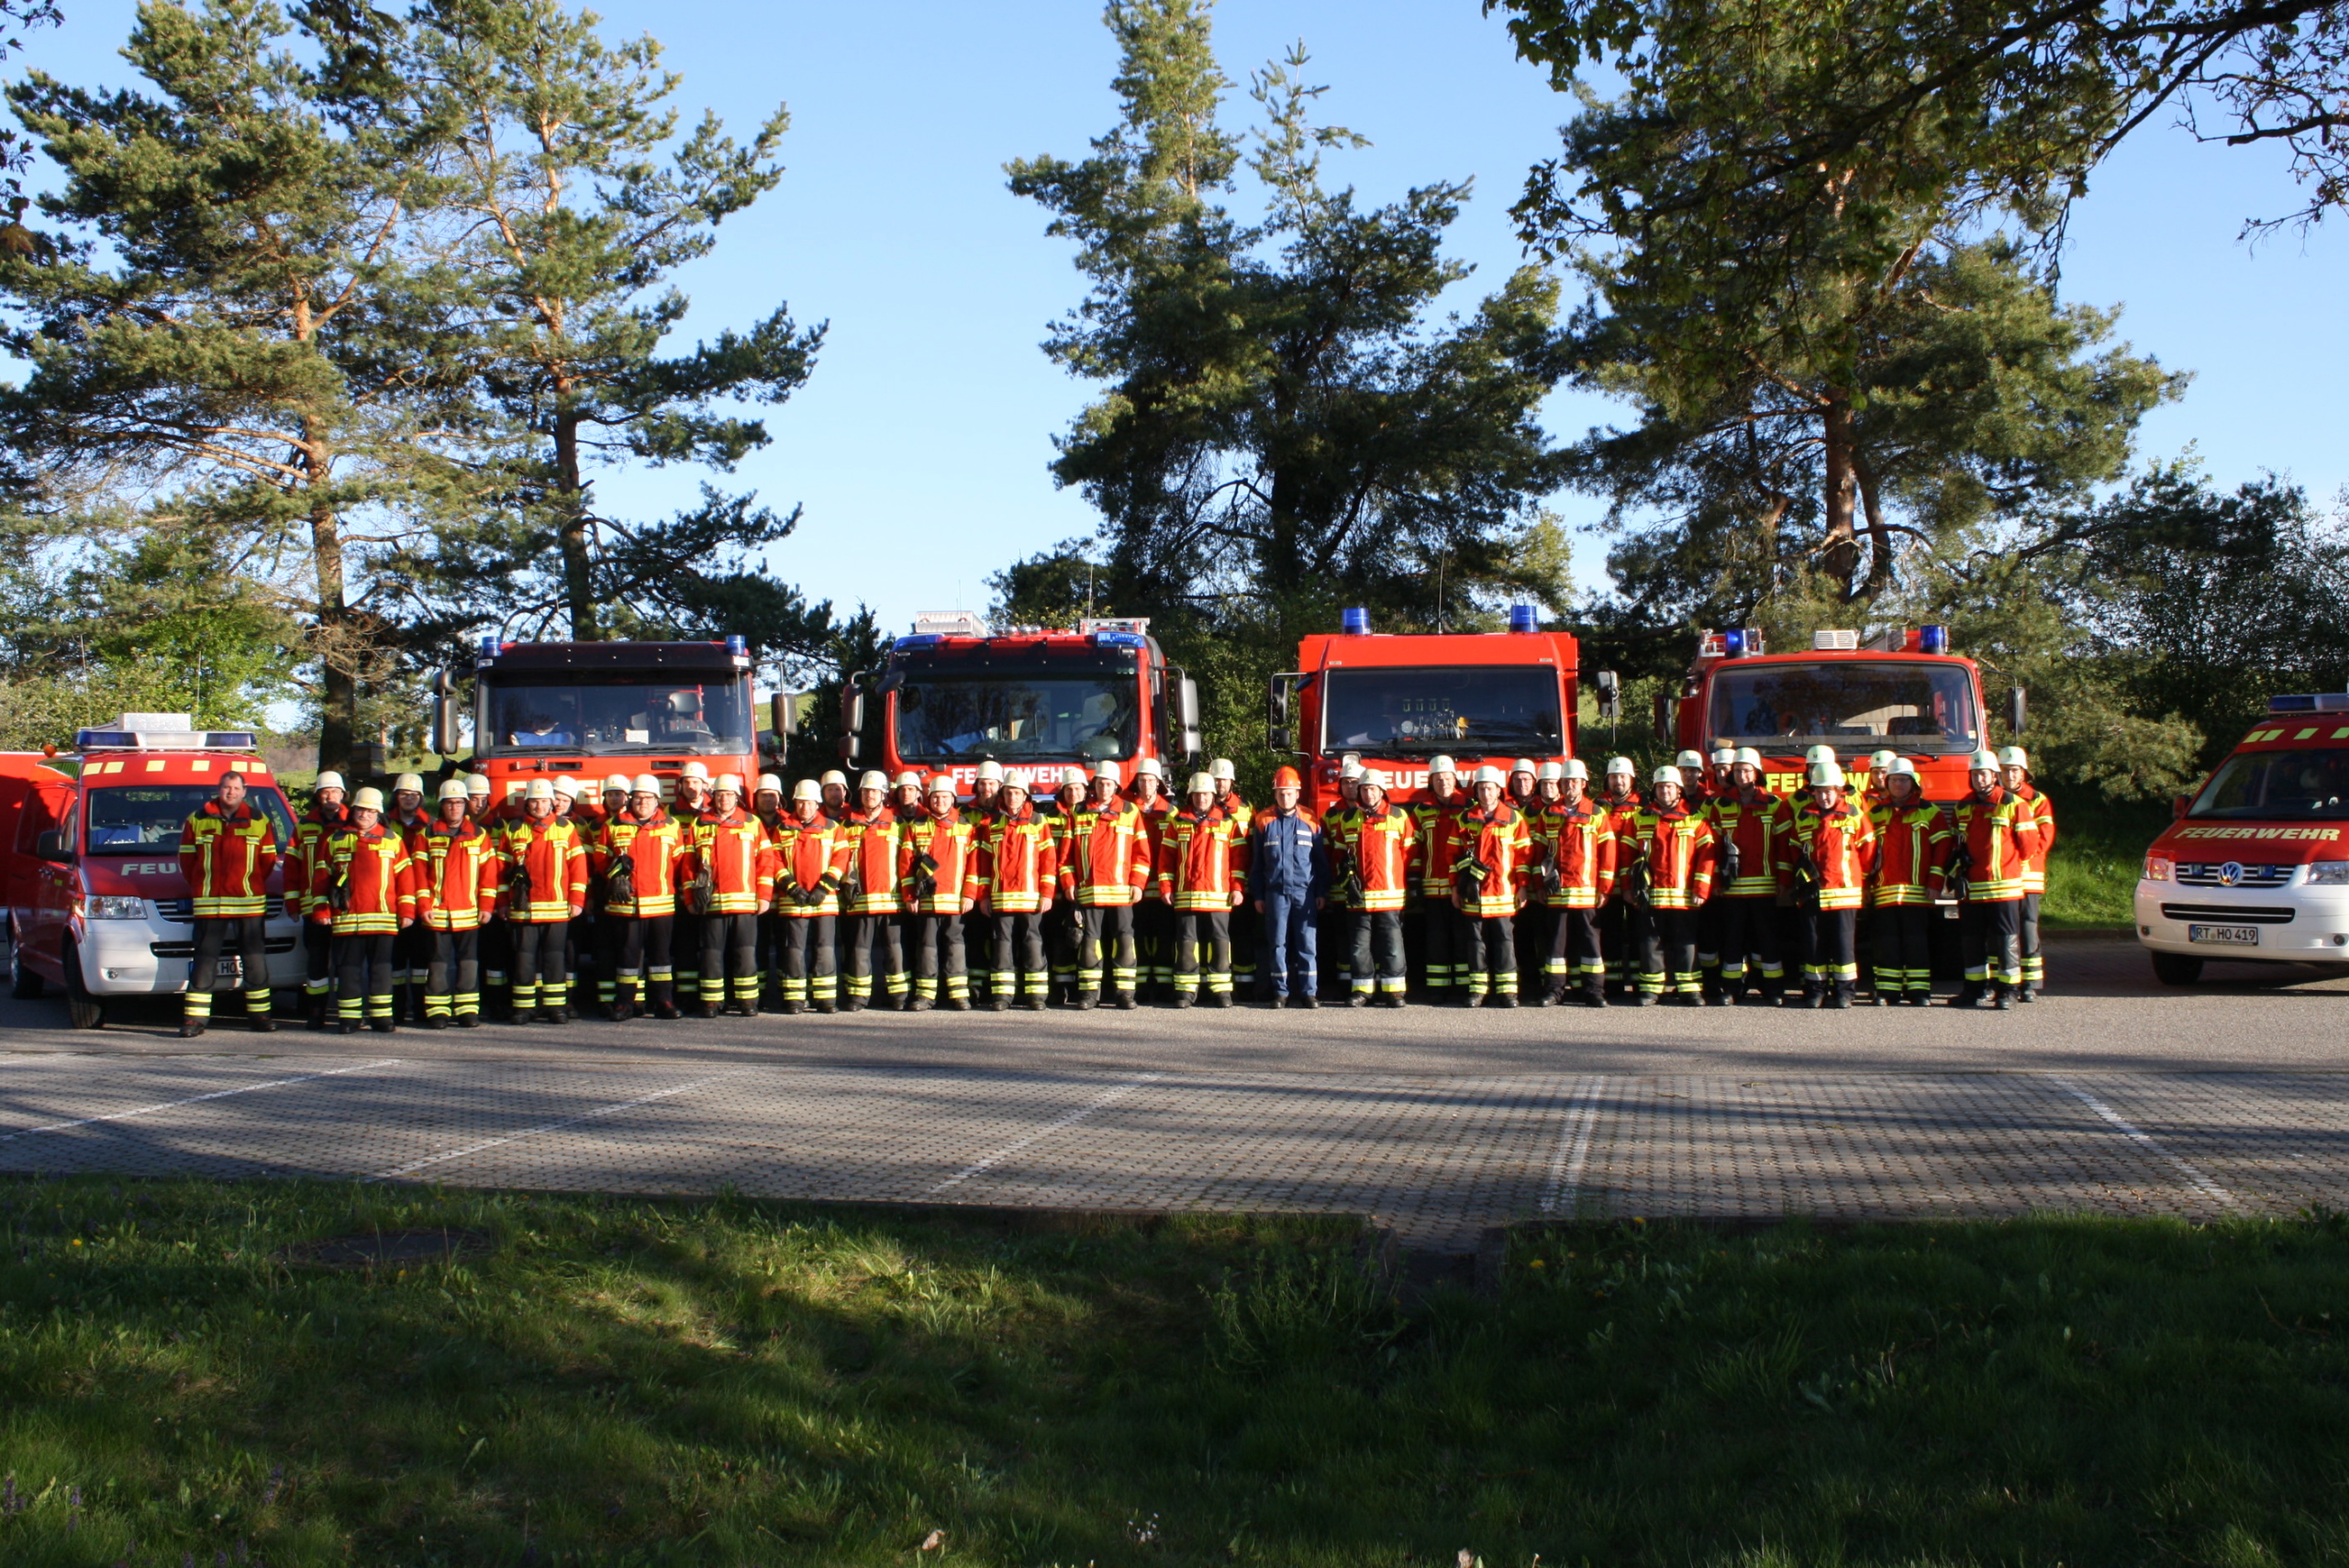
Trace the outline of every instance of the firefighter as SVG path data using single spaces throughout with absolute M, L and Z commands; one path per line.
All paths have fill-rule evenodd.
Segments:
M 1616 884 L 1629 908 L 1641 962 L 1636 1006 L 1655 1006 L 1669 994 L 1685 1006 L 1700 1006 L 1705 1003 L 1697 960 L 1695 915 L 1712 892 L 1715 857 L 1714 831 L 1705 818 L 1688 810 L 1683 798 L 1680 771 L 1675 764 L 1655 769 L 1650 803 L 1620 818 Z
M 911 984 L 904 965 L 896 877 L 897 813 L 887 804 L 888 776 L 875 770 L 861 775 L 856 801 L 843 825 L 852 850 L 841 898 L 845 921 L 847 992 L 844 1009 L 855 1013 L 874 1005 L 877 977 L 882 997 L 890 1008 L 903 1008 L 910 999 Z
M 783 927 L 782 1011 L 794 1016 L 810 1008 L 820 1014 L 832 1014 L 839 1006 L 838 928 L 843 906 L 842 891 L 855 871 L 862 829 L 852 823 L 858 808 L 844 805 L 838 818 L 824 811 L 822 785 L 804 779 L 794 785 L 790 812 L 784 819 L 767 856 L 774 908 Z M 879 873 L 883 887 L 892 885 L 894 863 Z
M 1326 907 L 1336 912 L 1339 938 L 1330 944 L 1335 990 L 1351 991 L 1353 928 L 1360 914 L 1359 880 L 1339 858 L 1340 845 L 1359 821 L 1361 811 L 1360 785 L 1365 772 L 1358 753 L 1347 752 L 1341 759 L 1337 803 L 1322 817 L 1326 847 L 1332 859 L 1331 888 Z
M 984 828 L 986 820 L 996 809 L 1007 774 L 1000 762 L 987 758 L 977 765 L 973 782 L 971 801 L 965 811 L 975 828 Z
M 1175 920 L 1173 909 L 1159 900 L 1146 898 L 1135 907 L 1136 942 L 1142 1000 L 1170 1002 L 1174 999 Z M 1129 795 L 1142 817 L 1151 864 L 1157 865 L 1165 822 L 1176 806 L 1165 789 L 1161 765 L 1155 759 L 1146 758 L 1138 761 Z
M 1058 895 L 1043 924 L 1054 1000 L 1073 1007 L 1076 1002 L 1082 940 L 1082 917 L 1074 898 Z M 1086 797 L 1086 776 L 1080 767 L 1063 766 L 1053 798 L 1039 806 L 1039 814 L 1051 819 L 1055 836 L 1055 868 L 1065 868 L 1070 851 L 1067 838 L 1069 827 Z
M 1887 784 L 1891 765 L 1898 754 L 1888 749 L 1878 749 L 1870 754 L 1867 783 L 1858 798 L 1863 808 L 1873 813 L 1874 807 L 1887 798 Z M 1910 775 L 1913 787 L 1913 769 Z
M 998 795 L 999 806 L 983 828 L 978 848 L 982 909 L 991 921 L 992 985 L 983 1006 L 1000 1012 L 1017 1001 L 1030 1010 L 1042 1011 L 1047 1006 L 1050 978 L 1043 935 L 1044 917 L 1052 906 L 1057 874 L 1058 835 L 1053 821 L 1033 811 L 1026 781 L 1017 777 L 1005 779 Z
M 1348 1006 L 1366 1006 L 1375 995 L 1383 1006 L 1404 1007 L 1408 983 L 1401 915 L 1413 887 L 1417 823 L 1411 815 L 1387 802 L 1388 777 L 1383 770 L 1364 770 L 1355 780 L 1355 802 L 1331 834 L 1328 849 L 1351 917 Z
M 466 775 L 468 814 L 486 827 L 491 824 L 493 814 L 491 800 L 491 783 L 485 774 L 475 773 Z
M 1466 925 L 1452 899 L 1451 867 L 1444 860 L 1452 819 L 1472 803 L 1460 786 L 1456 762 L 1449 755 L 1438 754 L 1429 761 L 1429 787 L 1412 806 L 1418 855 L 1417 893 L 1421 915 L 1424 988 L 1429 1000 L 1440 1005 L 1464 992 L 1469 971 Z
M 496 909 L 507 924 L 513 949 L 511 982 L 512 1022 L 565 1023 L 568 1019 L 569 976 L 566 956 L 570 923 L 585 911 L 588 851 L 577 824 L 557 817 L 551 781 L 537 777 L 529 781 L 523 796 L 523 816 L 500 826 L 495 842 L 504 877 Z
M 1214 775 L 1200 773 L 1190 779 L 1184 806 L 1166 819 L 1156 870 L 1155 897 L 1174 911 L 1176 924 L 1174 1006 L 1189 1008 L 1198 999 L 1204 959 L 1206 990 L 1210 1006 L 1230 1007 L 1234 982 L 1230 913 L 1245 902 L 1247 834 L 1251 826 L 1218 800 Z
M 1839 763 L 1815 763 L 1809 775 L 1812 799 L 1795 814 L 1796 875 L 1804 885 L 1799 897 L 1809 925 L 1803 998 L 1813 1007 L 1850 1008 L 1858 978 L 1856 921 L 1877 851 L 1870 816 L 1844 795 L 1848 779 Z
M 580 844 L 591 871 L 598 826 L 593 816 L 583 816 L 578 808 L 584 790 L 583 783 L 567 774 L 557 774 L 552 782 L 555 820 L 577 827 Z M 588 919 L 593 911 L 591 903 L 588 913 L 567 923 L 564 938 L 565 973 L 584 994 L 587 969 L 591 967 L 595 949 L 589 938 Z M 581 953 L 587 953 L 590 962 L 583 966 Z
M 1520 997 L 1531 996 L 1538 1006 L 1550 1006 L 1549 956 L 1564 921 L 1564 910 L 1552 906 L 1549 896 L 1548 847 L 1542 837 L 1542 819 L 1557 806 L 1563 796 L 1565 769 L 1561 762 L 1545 761 L 1537 765 L 1531 807 L 1524 812 L 1534 844 L 1527 902 L 1518 917 L 1517 941 Z
M 1541 851 L 1541 881 L 1553 921 L 1544 969 L 1543 1006 L 1560 1005 L 1572 994 L 1586 1006 L 1606 1008 L 1605 964 L 1599 938 L 1598 913 L 1612 893 L 1617 843 L 1609 815 L 1586 797 L 1587 766 L 1576 758 L 1559 765 L 1558 795 L 1529 822 Z
M 2051 800 L 2033 783 L 2025 749 L 2012 745 L 1999 752 L 2002 788 L 2028 813 L 2035 838 L 2024 863 L 2019 916 L 2022 979 L 2018 999 L 2024 1004 L 2035 1003 L 2045 983 L 2040 932 L 2040 915 L 2046 882 L 2048 862 L 2057 829 Z
M 698 761 L 689 761 L 684 764 L 675 785 L 674 816 L 686 823 L 697 818 L 709 808 L 711 776 L 706 764 Z
M 1472 784 L 1473 803 L 1453 819 L 1447 851 L 1455 900 L 1467 919 L 1473 966 L 1467 979 L 1466 1006 L 1518 1006 L 1519 973 L 1515 951 L 1515 917 L 1526 901 L 1533 840 L 1525 815 L 1503 796 L 1505 785 L 1497 768 L 1479 767 Z
M 1617 995 L 1628 996 L 1635 994 L 1638 962 L 1633 929 L 1634 919 L 1620 872 L 1622 863 L 1620 856 L 1616 898 L 1602 908 L 1600 923 L 1602 948 L 1609 973 L 1610 984 Z M 1635 784 L 1636 770 L 1630 759 L 1620 756 L 1609 759 L 1604 767 L 1602 792 L 1594 805 L 1609 814 L 1611 826 L 1620 841 L 1642 803 Z
M 2024 870 L 2038 840 L 2034 814 L 2003 789 L 1998 757 L 1984 749 L 1974 753 L 1969 762 L 1969 795 L 1954 807 L 1952 881 L 1958 896 L 1965 982 L 1951 1006 L 1978 1008 L 1987 998 L 2001 1010 L 2011 1008 L 2023 979 L 2020 933 Z
M 233 945 L 240 965 L 248 1026 L 257 1032 L 273 1032 L 273 995 L 265 938 L 267 911 L 266 883 L 280 856 L 270 817 L 248 803 L 245 775 L 231 769 L 221 773 L 213 797 L 186 817 L 178 844 L 179 868 L 192 896 L 195 940 L 184 1003 L 182 1038 L 200 1037 L 210 1021 L 213 993 L 218 982 L 224 949 Z
M 620 816 L 629 809 L 630 787 L 629 776 L 615 772 L 605 778 L 601 786 L 601 820 L 607 823 Z
M 1729 881 L 1724 862 L 1729 851 L 1712 814 L 1713 806 L 1728 798 L 1734 787 L 1731 778 L 1735 759 L 1734 749 L 1720 748 L 1712 753 L 1709 764 L 1693 749 L 1682 754 L 1696 761 L 1682 770 L 1697 781 L 1693 787 L 1684 790 L 1684 805 L 1716 828 L 1716 892 L 1697 913 L 1697 935 L 1701 989 L 1709 1004 L 1724 1003 L 1728 995 L 1721 954 L 1726 900 L 1721 895 Z
M 827 818 L 837 823 L 848 811 L 849 782 L 845 773 L 839 770 L 828 770 L 820 777 L 822 809 Z
M 641 1010 L 662 1019 L 678 1018 L 674 962 L 678 886 L 693 871 L 693 853 L 688 828 L 663 809 L 659 778 L 647 773 L 632 778 L 626 811 L 607 823 L 598 840 L 597 869 L 604 887 L 599 997 L 611 1019 L 625 1022 Z
M 1214 784 L 1213 808 L 1236 824 L 1243 838 L 1253 823 L 1255 809 L 1237 788 L 1237 766 L 1228 758 L 1213 758 L 1208 772 Z M 1253 992 L 1257 984 L 1257 957 L 1254 922 L 1243 920 L 1234 925 L 1230 932 L 1234 979 L 1241 993 Z M 1151 849 L 1154 864 L 1158 848 L 1154 840 Z M 1137 922 L 1146 918 L 1138 910 Z
M 898 774 L 894 782 L 890 808 L 900 822 L 908 822 L 924 812 L 922 776 L 916 771 L 905 770 Z
M 308 1024 L 314 1030 L 327 1028 L 332 981 L 329 926 L 307 919 L 309 893 L 326 838 L 349 821 L 344 778 L 332 769 L 319 773 L 310 810 L 296 823 L 284 884 L 286 911 L 301 921 L 306 965 L 304 995 Z
M 340 1031 L 347 1035 L 371 1026 L 376 1032 L 392 1033 L 397 1027 L 394 1010 L 395 944 L 399 933 L 413 927 L 417 905 L 417 876 L 402 836 L 384 821 L 382 792 L 368 786 L 352 796 L 350 820 L 328 838 L 312 886 L 314 919 L 322 918 L 330 926 L 336 974 L 336 1005 Z
M 1152 878 L 1148 828 L 1137 806 L 1119 794 L 1119 770 L 1113 762 L 1098 763 L 1088 797 L 1067 817 L 1061 840 L 1058 871 L 1061 895 L 1074 904 L 1080 929 L 1075 1006 L 1082 1010 L 1097 1006 L 1107 979 L 1117 1008 L 1130 1011 L 1138 1005 L 1139 965 L 1134 933 L 1134 911 Z
M 742 1018 L 757 1017 L 763 983 L 756 959 L 757 921 L 774 906 L 778 864 L 776 847 L 760 820 L 743 808 L 743 779 L 729 772 L 715 779 L 710 807 L 690 830 L 696 884 L 706 884 L 700 909 L 698 1012 L 703 1018 L 717 1018 L 729 1003 Z M 785 1011 L 792 1011 L 790 982 L 785 978 Z M 829 951 L 825 951 L 825 979 L 829 983 Z M 826 949 L 830 948 L 829 922 L 824 932 Z M 823 1010 L 831 1010 L 829 996 Z
M 1708 805 L 1704 814 L 1714 838 L 1714 889 L 1705 906 L 1715 913 L 1713 929 L 1720 1001 L 1732 1006 L 1751 998 L 1773 1006 L 1781 1004 L 1785 993 L 1780 889 L 1792 871 L 1793 812 L 1787 803 L 1764 788 L 1764 764 L 1758 750 L 1745 747 L 1730 753 L 1729 789 Z M 1706 964 L 1700 930 L 1700 969 Z
M 1684 807 L 1692 813 L 1701 815 L 1703 808 L 1711 799 L 1706 784 L 1706 760 L 1702 753 L 1693 749 L 1683 749 L 1675 757 L 1674 765 L 1680 770 L 1683 778 L 1682 801 Z
M 1318 925 L 1329 889 L 1329 863 L 1323 828 L 1302 806 L 1302 779 L 1295 768 L 1284 764 L 1273 774 L 1273 804 L 1255 817 L 1245 850 L 1253 906 L 1262 922 L 1261 951 L 1265 954 L 1269 1006 L 1318 1007 Z
M 761 1005 L 779 1006 L 781 998 L 781 972 L 782 957 L 780 922 L 783 917 L 778 907 L 773 907 L 757 917 L 757 968 L 762 978 Z M 758 775 L 752 792 L 750 809 L 773 841 L 780 834 L 787 815 L 784 807 L 784 784 L 778 774 L 765 773 Z
M 417 885 L 416 929 L 423 930 L 429 944 L 422 1023 L 429 1029 L 478 1027 L 481 1009 L 479 947 L 481 930 L 495 902 L 498 881 L 495 851 L 487 831 L 467 813 L 467 788 L 462 781 L 451 777 L 439 785 L 438 814 L 409 833 L 406 846 Z
M 993 919 L 978 904 L 963 918 L 963 940 L 966 966 L 971 976 L 974 994 L 984 1004 L 996 969 L 992 951 Z M 963 813 L 972 827 L 974 845 L 984 841 L 989 824 L 998 809 L 1006 773 L 1001 763 L 990 758 L 978 763 L 972 785 L 972 796 Z
M 1954 837 L 1947 817 L 1921 795 L 1912 761 L 1896 756 L 1875 785 L 1882 796 L 1871 814 L 1878 847 L 1868 895 L 1874 987 L 1877 1006 L 1929 1006 L 1932 991 L 1930 922 L 1945 879 Z
M 1522 815 L 1530 817 L 1536 806 L 1538 793 L 1538 769 L 1530 759 L 1518 759 L 1513 762 L 1506 781 L 1505 794 L 1508 802 Z
M 930 779 L 923 814 L 900 827 L 897 871 L 900 892 L 912 920 L 914 995 L 909 1010 L 925 1011 L 943 1001 L 949 1010 L 966 1011 L 971 1007 L 961 919 L 974 904 L 980 884 L 972 826 L 957 809 L 954 780 L 941 772 Z

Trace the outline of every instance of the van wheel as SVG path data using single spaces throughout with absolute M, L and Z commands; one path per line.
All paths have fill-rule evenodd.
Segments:
M 12 921 L 10 926 L 11 995 L 19 1000 L 38 999 L 44 995 L 44 978 L 27 962 L 24 944 Z
M 77 949 L 68 940 L 61 953 L 70 1027 L 80 1031 L 102 1029 L 106 1021 L 105 1002 L 88 993 L 84 984 Z
M 2152 964 L 2156 979 L 2163 984 L 2180 987 L 2193 985 L 2200 979 L 2205 962 L 2198 957 L 2154 951 L 2151 954 Z

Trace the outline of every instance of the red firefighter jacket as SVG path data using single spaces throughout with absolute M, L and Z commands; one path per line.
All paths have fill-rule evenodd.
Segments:
M 819 812 L 813 822 L 803 823 L 794 816 L 786 816 L 772 846 L 771 884 L 774 889 L 776 912 L 789 917 L 815 917 L 841 913 L 841 888 L 854 862 L 859 831 Z
M 498 866 L 489 834 L 468 816 L 452 828 L 434 817 L 407 834 L 407 850 L 417 883 L 417 914 L 433 929 L 454 931 L 477 930 L 488 917 L 495 903 L 498 884 Z
M 1081 906 L 1115 906 L 1137 904 L 1152 875 L 1149 828 L 1139 809 L 1130 801 L 1115 796 L 1106 806 L 1087 800 L 1061 818 L 1057 868 L 1062 892 Z
M 229 812 L 216 800 L 204 803 L 184 822 L 178 850 L 179 867 L 192 895 L 194 914 L 197 918 L 258 917 L 266 914 L 265 883 L 278 859 L 273 827 L 265 815 L 244 802 Z
M 1943 810 L 1913 795 L 1906 807 L 1896 807 L 1888 800 L 1879 803 L 1870 814 L 1876 836 L 1876 854 L 1869 901 L 1876 906 L 1930 905 L 1943 889 L 1954 835 Z
M 1372 912 L 1402 910 L 1413 885 L 1412 869 L 1418 828 L 1411 814 L 1389 803 L 1375 814 L 1359 806 L 1333 809 L 1325 827 L 1325 841 L 1341 879 L 1350 873 L 1359 884 L 1359 892 L 1350 900 L 1352 906 Z
M 1967 900 L 1977 902 L 2004 902 L 2021 899 L 2024 891 L 2023 876 L 2029 858 L 2038 840 L 2034 813 L 2002 788 L 1995 785 L 1987 796 L 1970 794 L 1954 807 L 1954 851 L 1966 860 L 1962 871 Z
M 1248 861 L 1249 820 L 1212 804 L 1204 814 L 1183 809 L 1166 818 L 1159 858 L 1157 882 L 1159 895 L 1178 910 L 1227 911 L 1234 906 L 1234 895 L 1244 891 Z
M 413 917 L 417 908 L 417 875 L 401 836 L 380 822 L 363 830 L 353 825 L 340 828 L 327 840 L 312 887 L 311 920 L 330 926 L 336 935 L 396 933 L 403 919 Z
M 773 900 L 779 863 L 775 847 L 760 819 L 739 807 L 724 817 L 712 812 L 692 826 L 691 833 L 696 875 L 706 868 L 711 880 L 704 914 L 757 914 L 760 905 Z M 837 907 L 819 912 L 834 913 Z
M 643 823 L 625 812 L 607 821 L 593 849 L 595 870 L 604 884 L 604 912 L 618 917 L 649 918 L 675 915 L 679 884 L 693 874 L 694 856 L 688 828 L 656 805 L 653 817 Z M 614 878 L 614 863 L 623 857 L 629 864 L 626 879 Z
M 1448 900 L 1452 895 L 1451 866 L 1449 862 L 1449 831 L 1453 819 L 1474 804 L 1466 795 L 1456 792 L 1448 798 L 1438 798 L 1431 790 L 1408 808 L 1415 821 L 1419 862 L 1419 890 L 1423 896 Z
M 308 891 L 313 882 L 325 839 L 350 821 L 348 807 L 338 806 L 329 811 L 322 806 L 316 806 L 296 823 L 293 843 L 289 846 L 285 904 L 288 912 L 300 916 L 307 913 Z
M 1791 876 L 1794 856 L 1794 815 L 1786 801 L 1757 789 L 1757 799 L 1750 805 L 1733 791 L 1709 803 L 1703 813 L 1715 836 L 1717 874 L 1724 871 L 1729 843 L 1736 847 L 1737 875 L 1718 887 L 1718 892 L 1730 897 L 1776 897 Z
M 1453 872 L 1453 896 L 1464 913 L 1479 918 L 1514 916 L 1530 876 L 1532 840 L 1526 816 L 1504 799 L 1488 810 L 1473 805 L 1457 815 L 1450 823 L 1444 852 Z M 1463 891 L 1459 883 L 1471 860 L 1482 868 L 1483 875 L 1473 894 Z
M 942 817 L 925 812 L 899 825 L 898 879 L 905 909 L 916 914 L 952 915 L 962 913 L 962 901 L 975 900 L 980 890 L 979 859 L 973 828 L 959 812 L 951 810 Z
M 1058 867 L 1058 836 L 1053 819 L 1038 816 L 1031 804 L 1016 815 L 999 812 L 988 825 L 979 846 L 980 878 L 992 911 L 996 914 L 1024 914 L 1037 912 L 1055 888 Z
M 846 913 L 856 915 L 894 915 L 902 908 L 896 869 L 899 816 L 894 808 L 885 805 L 872 813 L 852 809 L 841 825 L 852 849 L 841 899 Z
M 1660 909 L 1694 909 L 1711 896 L 1715 863 L 1715 841 L 1711 825 L 1676 802 L 1672 807 L 1646 806 L 1618 816 L 1623 825 L 1618 833 L 1617 878 L 1619 887 L 1632 864 L 1643 866 L 1650 905 Z
M 1824 911 L 1857 908 L 1862 904 L 1866 882 L 1875 866 L 1876 851 L 1874 826 L 1869 815 L 1848 798 L 1840 799 L 1831 811 L 1814 799 L 1796 813 L 1796 840 L 1818 877 L 1819 907 Z M 1791 873 L 1786 884 L 1790 890 L 1793 884 Z
M 1594 909 L 1606 903 L 1614 883 L 1616 841 L 1608 815 L 1586 799 L 1571 806 L 1560 801 L 1531 819 L 1530 827 L 1548 863 L 1557 873 L 1557 887 L 1547 895 L 1545 902 L 1552 908 Z
M 496 832 L 495 844 L 503 873 L 497 911 L 523 923 L 545 923 L 570 919 L 573 906 L 585 903 L 589 851 L 577 823 L 553 817 L 536 822 L 526 817 L 504 823 Z M 518 873 L 529 881 L 528 899 L 518 904 L 513 897 Z
M 2013 793 L 2020 806 L 2029 814 L 2034 832 L 2033 840 L 2026 854 L 2022 876 L 2022 887 L 2026 894 L 2044 894 L 2048 860 L 2055 839 L 2056 824 L 2052 801 L 2033 784 L 2027 782 Z

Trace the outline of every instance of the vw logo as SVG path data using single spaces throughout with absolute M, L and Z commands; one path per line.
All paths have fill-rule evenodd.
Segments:
M 2219 869 L 2218 878 L 2221 885 L 2230 887 L 2237 886 L 2243 879 L 2244 867 L 2239 862 L 2229 862 L 2222 864 Z

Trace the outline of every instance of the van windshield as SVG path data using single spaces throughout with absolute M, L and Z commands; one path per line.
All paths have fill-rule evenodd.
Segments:
M 1071 677 L 998 675 L 923 675 L 908 678 L 896 694 L 896 741 L 897 756 L 909 762 L 944 763 L 963 760 L 1123 760 L 1138 754 L 1140 684 L 1132 674 Z
M 595 755 L 667 751 L 716 755 L 748 752 L 754 738 L 747 676 L 565 671 L 538 673 L 501 672 L 482 676 L 475 754 L 575 751 Z
M 2349 747 L 2330 748 L 2241 753 L 2226 759 L 2195 800 L 2188 815 L 2196 819 L 2349 820 Z
M 1323 744 L 1330 751 L 1352 750 L 1397 755 L 1419 755 L 1450 751 L 1556 753 L 1564 749 L 1559 673 L 1552 665 L 1452 667 L 1364 667 L 1332 670 L 1324 675 Z
M 84 852 L 94 856 L 175 855 L 186 819 L 215 795 L 213 785 L 193 784 L 105 786 L 87 792 Z M 288 807 L 275 789 L 248 788 L 244 803 L 271 822 L 277 847 L 282 850 L 291 840 L 293 826 Z
M 1859 751 L 1888 740 L 1906 752 L 1957 752 L 1976 750 L 1980 728 L 1969 673 L 1962 664 L 1881 660 L 1854 660 L 1718 668 L 1713 674 L 1709 735 L 1718 740 L 1786 753 L 1822 743 Z

